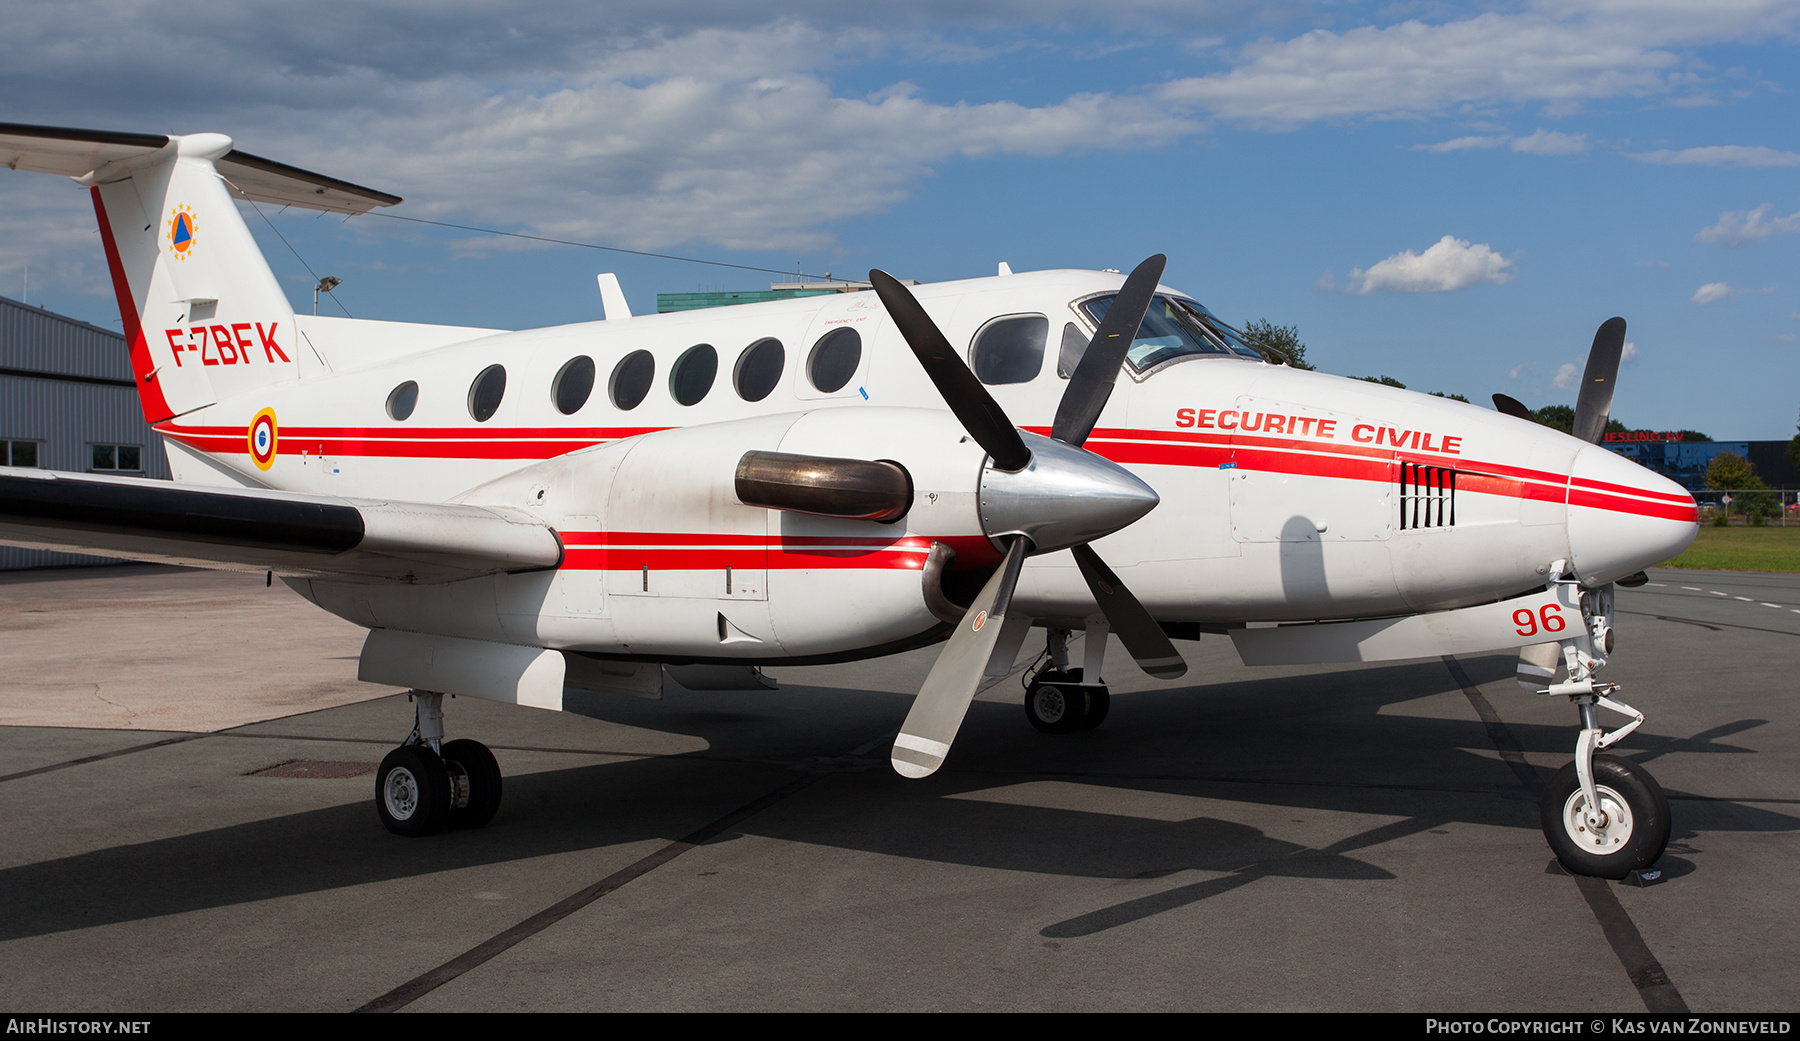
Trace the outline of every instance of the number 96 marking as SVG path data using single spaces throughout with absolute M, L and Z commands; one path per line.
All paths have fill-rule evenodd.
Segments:
M 1566 621 L 1562 615 L 1559 604 L 1547 604 L 1536 615 L 1530 608 L 1520 608 L 1513 613 L 1513 619 L 1518 634 L 1522 636 L 1533 636 L 1539 632 L 1541 619 L 1541 630 L 1547 633 L 1562 632 L 1566 627 Z

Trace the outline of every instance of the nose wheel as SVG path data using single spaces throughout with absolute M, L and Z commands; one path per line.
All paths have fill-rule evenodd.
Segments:
M 1565 765 L 1548 784 L 1540 804 L 1541 825 L 1560 863 L 1577 874 L 1616 879 L 1656 863 L 1670 838 L 1670 812 L 1666 795 L 1651 775 L 1631 761 L 1608 755 L 1594 755 L 1591 760 L 1594 805 L 1590 803 L 1575 762 Z
M 486 746 L 470 739 L 442 742 L 441 693 L 414 691 L 417 723 L 409 739 L 385 757 L 376 775 L 375 806 L 383 826 L 393 834 L 416 838 L 446 827 L 479 828 L 490 822 L 499 808 L 502 790 L 501 772 L 494 756 Z

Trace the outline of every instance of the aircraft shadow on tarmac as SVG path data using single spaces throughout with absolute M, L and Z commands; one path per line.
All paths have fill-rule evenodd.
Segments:
M 677 710 L 618 699 L 615 722 L 702 737 L 705 752 L 628 759 L 508 776 L 505 806 L 491 827 L 419 840 L 395 839 L 380 828 L 366 800 L 0 870 L 0 941 L 659 839 L 670 842 L 811 770 L 812 782 L 799 797 L 752 816 L 714 842 L 753 836 L 933 862 L 1069 877 L 1160 878 L 1191 870 L 1215 875 L 1048 925 L 1045 937 L 1083 936 L 1172 910 L 1271 876 L 1378 882 L 1395 876 L 1354 856 L 1360 850 L 1456 822 L 1517 829 L 1539 844 L 1536 801 L 1493 754 L 1478 720 L 1384 713 L 1383 708 L 1456 690 L 1442 665 L 1434 662 L 1141 691 L 1120 697 L 1105 728 L 1052 738 L 1029 730 L 1016 704 L 976 702 L 950 765 L 924 782 L 903 781 L 886 767 L 886 745 L 846 765 L 844 727 L 826 727 L 823 739 L 795 741 L 792 708 L 825 697 L 864 704 L 848 715 L 866 722 L 903 715 L 904 694 L 795 687 L 758 703 L 756 695 L 697 695 Z M 1201 812 L 1187 819 L 1151 819 L 1105 808 L 1109 791 L 1123 803 L 1155 796 L 1200 800 L 1226 814 L 1232 804 L 1373 815 L 1383 822 L 1317 849 L 1282 840 L 1249 825 Z M 1709 831 L 1790 831 L 1800 824 L 1793 816 L 1725 800 L 1683 800 L 1674 813 L 1682 852 L 1698 851 Z M 1685 737 L 1640 732 L 1627 741 L 1627 754 L 1757 754 L 1720 740 L 1762 724 L 1745 719 Z M 981 793 L 1047 780 L 1080 785 L 1100 810 L 1008 803 Z M 1567 751 L 1570 727 L 1508 724 L 1527 753 Z M 1510 683 L 1511 659 L 1476 659 L 1466 664 L 1478 683 Z M 787 758 L 772 757 L 757 735 L 785 730 Z

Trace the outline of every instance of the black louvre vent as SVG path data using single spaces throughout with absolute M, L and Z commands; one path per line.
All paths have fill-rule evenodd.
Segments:
M 1455 526 L 1455 469 L 1407 462 L 1402 462 L 1399 483 L 1401 511 L 1400 526 L 1401 530 Z

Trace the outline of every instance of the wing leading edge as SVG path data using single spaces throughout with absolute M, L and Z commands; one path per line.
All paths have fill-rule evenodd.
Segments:
M 205 488 L 153 480 L 0 467 L 0 542 L 17 546 L 231 570 L 272 571 L 290 577 L 334 577 L 443 583 L 483 575 L 555 568 L 562 562 L 562 544 L 553 529 L 525 513 L 505 507 L 357 499 L 253 489 Z

